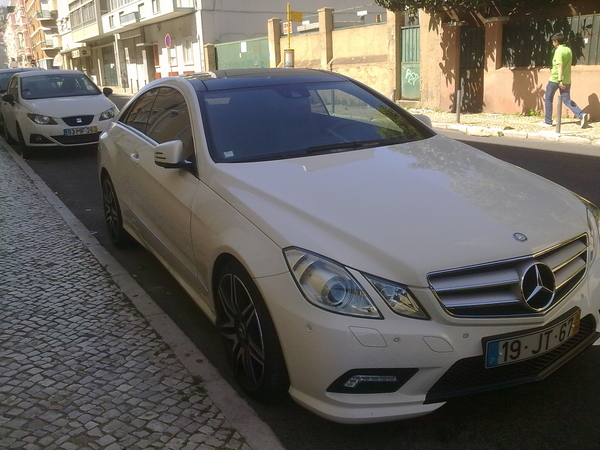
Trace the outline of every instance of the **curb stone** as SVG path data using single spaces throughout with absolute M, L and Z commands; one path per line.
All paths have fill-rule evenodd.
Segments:
M 600 139 L 559 134 L 553 131 L 545 131 L 535 132 L 511 130 L 507 130 L 495 127 L 488 127 L 469 125 L 453 124 L 433 122 L 432 127 L 436 129 L 442 129 L 461 132 L 471 136 L 482 137 L 511 137 L 535 140 L 547 140 L 557 142 L 561 142 L 573 144 L 585 145 L 600 146 Z

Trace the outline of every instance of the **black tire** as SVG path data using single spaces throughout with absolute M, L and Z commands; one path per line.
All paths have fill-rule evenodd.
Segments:
M 277 402 L 285 396 L 289 388 L 289 379 L 282 351 L 273 322 L 265 303 L 258 289 L 242 265 L 237 260 L 232 260 L 223 267 L 219 274 L 216 289 L 217 312 L 218 316 L 217 323 L 229 357 L 231 367 L 237 381 L 243 390 L 253 399 L 266 404 Z
M 1 131 L 3 136 L 7 142 L 7 143 L 11 144 L 15 143 L 15 141 L 10 135 L 8 132 L 3 116 L 0 116 L 1 127 Z
M 18 145 L 19 143 L 20 152 L 21 156 L 25 159 L 30 159 L 32 158 L 34 154 L 34 150 L 26 144 L 21 130 L 19 125 L 17 123 Z
M 101 182 L 103 201 L 104 215 L 110 239 L 114 246 L 118 248 L 124 248 L 131 247 L 135 242 L 131 235 L 123 228 L 123 222 L 120 207 L 115 189 L 109 176 L 104 175 Z

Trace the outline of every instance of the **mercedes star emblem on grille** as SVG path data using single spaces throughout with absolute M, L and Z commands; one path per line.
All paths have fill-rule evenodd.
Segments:
M 556 282 L 554 274 L 550 268 L 546 264 L 539 262 L 535 262 L 524 270 L 521 280 L 521 289 L 524 301 L 528 307 L 534 311 L 539 312 L 550 306 L 554 298 L 556 290 Z

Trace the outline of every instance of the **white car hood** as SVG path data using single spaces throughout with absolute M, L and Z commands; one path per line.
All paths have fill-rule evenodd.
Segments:
M 103 93 L 98 95 L 81 96 L 54 98 L 26 100 L 22 101 L 25 106 L 33 113 L 52 116 L 53 117 L 63 117 L 81 115 L 97 115 L 115 106 Z
M 529 255 L 587 231 L 585 206 L 568 191 L 542 178 L 445 137 L 437 136 L 423 141 L 380 148 L 265 162 L 218 164 L 208 183 L 213 189 L 282 248 L 296 246 L 322 255 L 359 270 L 407 284 L 425 286 L 427 272 Z M 513 237 L 513 233 L 524 233 L 529 239 L 522 243 Z

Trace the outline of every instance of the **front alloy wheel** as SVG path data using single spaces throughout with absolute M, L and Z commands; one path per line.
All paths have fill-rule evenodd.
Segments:
M 113 185 L 108 174 L 102 177 L 102 189 L 104 212 L 105 220 L 111 242 L 118 248 L 124 248 L 130 246 L 133 242 L 133 240 L 127 231 L 123 228 L 121 211 L 117 196 Z
M 241 264 L 236 261 L 230 261 L 220 272 L 217 288 L 218 325 L 229 356 L 231 367 L 238 382 L 245 392 L 254 399 L 263 403 L 272 403 L 277 401 L 287 392 L 289 381 L 281 347 L 272 320 L 258 289 Z
M 15 143 L 15 141 L 10 135 L 7 129 L 6 123 L 3 116 L 0 116 L 1 128 L 2 134 L 7 142 L 7 143 L 11 144 Z
M 31 147 L 29 147 L 25 141 L 23 134 L 20 127 L 17 122 L 18 145 L 19 143 L 21 157 L 25 159 L 30 159 L 33 157 L 34 151 Z

